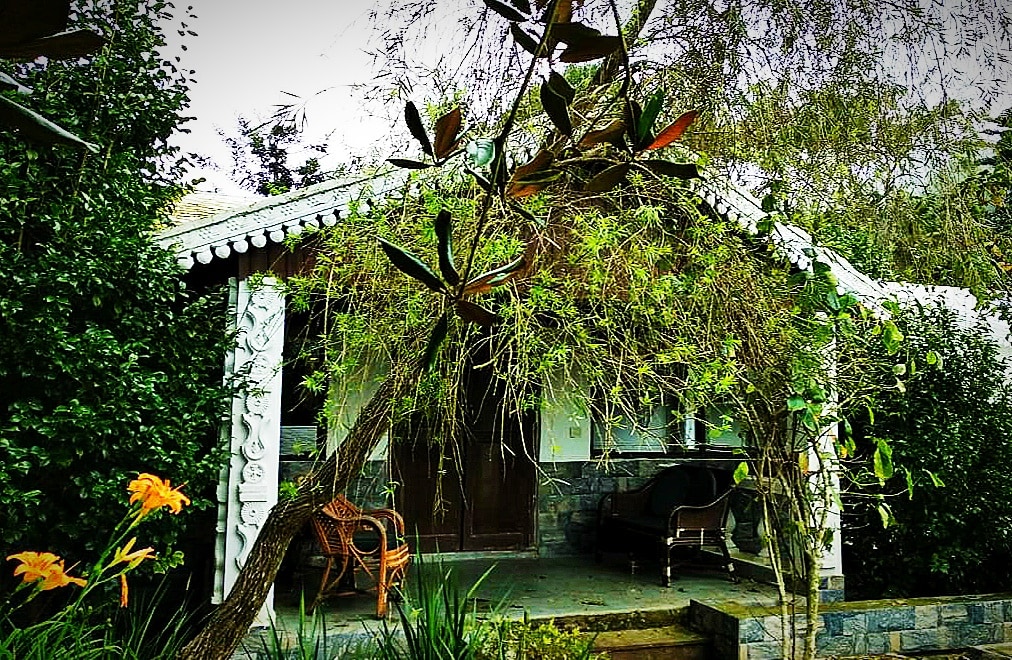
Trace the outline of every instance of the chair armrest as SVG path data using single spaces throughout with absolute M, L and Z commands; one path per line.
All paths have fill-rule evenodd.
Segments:
M 402 516 L 396 511 L 392 509 L 375 509 L 371 510 L 363 511 L 363 515 L 370 516 L 380 520 L 387 520 L 393 523 L 395 534 L 399 537 L 405 537 L 405 524 Z
M 379 543 L 376 549 L 370 552 L 364 552 L 355 545 L 354 535 L 352 535 L 349 541 L 353 548 L 356 555 L 360 556 L 374 554 L 380 556 L 387 551 L 387 531 L 386 524 L 378 518 L 368 515 L 361 515 L 356 522 L 359 530 L 369 530 L 377 533 L 379 537 Z
M 726 526 L 731 490 L 729 490 L 708 505 L 694 506 L 677 506 L 670 513 L 668 523 L 668 529 L 670 533 L 682 528 L 717 530 Z

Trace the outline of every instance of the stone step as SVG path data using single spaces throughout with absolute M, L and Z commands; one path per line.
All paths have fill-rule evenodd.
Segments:
M 608 653 L 611 660 L 710 660 L 710 639 L 677 625 L 664 626 L 665 627 L 609 631 L 598 633 L 594 646 L 595 651 Z

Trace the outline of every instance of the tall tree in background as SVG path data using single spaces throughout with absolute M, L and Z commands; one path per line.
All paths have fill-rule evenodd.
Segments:
M 123 477 L 152 471 L 188 485 L 196 506 L 209 508 L 222 455 L 215 450 L 216 429 L 226 396 L 219 371 L 226 342 L 219 303 L 184 290 L 172 255 L 154 245 L 149 235 L 165 218 L 168 205 L 181 192 L 175 185 L 182 159 L 166 142 L 184 123 L 188 73 L 157 55 L 164 43 L 160 26 L 169 19 L 169 3 L 159 1 L 83 1 L 72 6 L 72 28 L 88 28 L 104 36 L 105 44 L 93 58 L 14 64 L 8 70 L 33 88 L 32 107 L 99 149 L 96 153 L 24 140 L 26 136 L 0 131 L 0 530 L 0 555 L 27 548 L 60 552 L 72 559 L 103 546 L 105 532 L 118 521 L 119 510 L 106 504 L 123 499 Z M 160 520 L 159 541 L 171 546 L 185 517 Z

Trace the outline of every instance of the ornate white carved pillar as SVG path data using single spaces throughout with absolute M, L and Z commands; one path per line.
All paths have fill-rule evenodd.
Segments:
M 235 350 L 226 363 L 226 377 L 236 374 L 248 377 L 248 386 L 233 398 L 231 416 L 224 426 L 230 442 L 230 459 L 219 483 L 219 511 L 214 602 L 219 604 L 231 590 L 268 513 L 277 500 L 281 415 L 281 373 L 285 311 L 284 298 L 273 278 L 265 278 L 260 286 L 252 288 L 246 279 L 231 283 L 234 306 L 229 305 L 237 333 Z M 273 587 L 254 625 L 268 625 L 273 612 Z

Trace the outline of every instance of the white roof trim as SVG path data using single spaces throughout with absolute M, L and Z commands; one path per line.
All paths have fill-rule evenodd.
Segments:
M 262 248 L 270 243 L 282 243 L 287 236 L 298 235 L 308 228 L 317 228 L 336 224 L 341 215 L 348 212 L 349 203 L 359 200 L 367 192 L 383 197 L 403 187 L 407 177 L 399 172 L 386 172 L 372 176 L 364 176 L 328 181 L 284 195 L 259 200 L 247 206 L 234 209 L 165 229 L 156 235 L 156 241 L 163 247 L 173 252 L 181 266 L 189 270 L 196 263 L 207 264 L 216 259 L 227 259 L 234 253 L 244 254 L 251 247 Z M 374 190 L 369 184 L 380 180 L 383 184 Z

